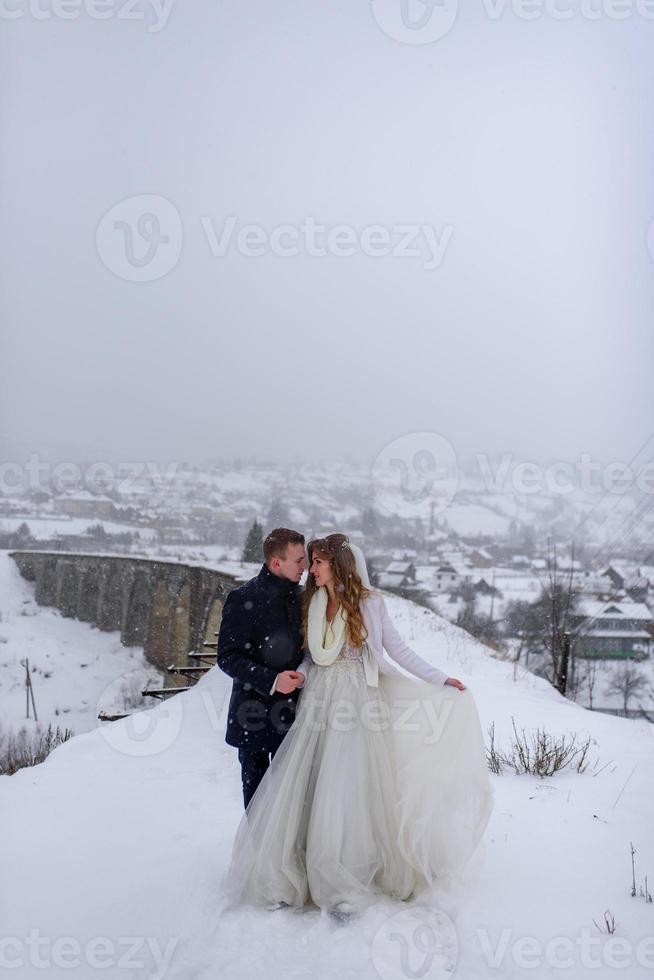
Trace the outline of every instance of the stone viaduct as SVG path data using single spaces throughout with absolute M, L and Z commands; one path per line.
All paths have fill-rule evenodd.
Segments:
M 193 666 L 186 656 L 191 652 L 201 652 L 205 641 L 213 641 L 221 619 L 224 598 L 241 583 L 233 576 L 206 568 L 170 562 L 119 556 L 27 551 L 10 552 L 24 578 L 34 583 L 37 604 L 57 607 L 64 616 L 91 623 L 106 631 L 120 631 L 122 644 L 142 646 L 147 660 L 163 672 L 172 663 L 179 667 Z M 186 684 L 182 676 L 170 674 L 166 681 L 169 686 Z

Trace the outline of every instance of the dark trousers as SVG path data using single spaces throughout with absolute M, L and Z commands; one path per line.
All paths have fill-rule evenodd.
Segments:
M 246 809 L 256 790 L 279 746 L 270 750 L 253 751 L 244 747 L 239 747 L 238 752 L 241 769 L 244 803 Z

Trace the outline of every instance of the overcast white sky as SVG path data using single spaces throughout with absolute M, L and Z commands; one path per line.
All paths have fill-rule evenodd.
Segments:
M 2 384 L 0 398 L 4 458 L 181 460 L 233 455 L 330 456 L 346 451 L 366 460 L 402 433 L 427 430 L 443 433 L 459 453 L 512 450 L 529 456 L 631 458 L 652 433 L 654 260 L 648 249 L 648 226 L 654 217 L 652 99 L 654 88 L 654 24 L 634 8 L 623 22 L 611 18 L 608 0 L 592 0 L 600 15 L 592 21 L 574 0 L 559 0 L 573 17 L 524 19 L 508 4 L 502 16 L 490 16 L 490 0 L 466 3 L 445 35 L 427 43 L 403 43 L 398 0 L 317 3 L 297 0 L 180 0 L 163 14 L 144 2 L 145 19 L 126 19 L 125 0 L 108 3 L 109 19 L 98 20 L 83 3 L 77 19 L 63 20 L 50 0 L 6 0 L 2 22 L 1 172 L 4 200 Z M 306 221 L 352 229 L 354 255 L 307 255 Z M 280 255 L 268 238 L 255 258 L 234 243 L 239 230 L 250 223 L 268 235 L 282 224 L 295 230 L 298 255 Z M 366 254 L 366 228 L 382 225 L 394 250 L 405 225 L 414 226 L 413 256 Z M 219 238 L 230 215 L 236 231 L 224 255 L 212 255 L 207 227 Z M 151 264 L 151 212 L 165 241 Z

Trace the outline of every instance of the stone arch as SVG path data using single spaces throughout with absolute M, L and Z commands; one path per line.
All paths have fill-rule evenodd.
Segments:
M 143 572 L 138 572 L 132 584 L 128 601 L 122 640 L 126 646 L 145 644 L 151 603 L 151 594 L 149 577 Z
M 70 562 L 64 562 L 60 575 L 58 595 L 58 607 L 64 617 L 71 618 L 76 617 L 78 608 L 79 576 L 76 566 Z
M 57 576 L 57 557 L 52 558 L 46 558 L 42 565 L 40 574 L 37 578 L 35 597 L 38 604 L 41 605 L 51 606 L 55 604 L 56 598 Z
M 224 603 L 224 598 L 220 595 L 214 597 L 210 602 L 207 608 L 203 631 L 203 642 L 215 642 L 216 638 L 215 633 L 219 630 Z
M 84 572 L 81 583 L 78 608 L 78 618 L 82 621 L 95 623 L 97 620 L 100 597 L 100 576 L 99 569 L 94 566 L 89 568 Z
M 125 601 L 125 589 L 120 563 L 111 563 L 104 586 L 98 619 L 98 627 L 105 631 L 122 631 Z
M 167 584 L 164 580 L 159 580 L 156 584 L 151 598 L 145 651 L 147 659 L 161 670 L 165 671 L 170 662 L 171 632 L 172 605 Z
M 173 604 L 172 615 L 172 623 L 171 652 L 176 666 L 189 666 L 187 655 L 191 648 L 191 624 L 190 620 L 191 602 L 191 584 L 186 580 L 177 593 Z

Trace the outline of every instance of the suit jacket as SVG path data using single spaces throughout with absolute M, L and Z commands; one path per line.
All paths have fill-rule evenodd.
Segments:
M 439 685 L 445 682 L 449 675 L 440 669 L 429 664 L 408 647 L 391 621 L 383 596 L 378 592 L 374 592 L 362 600 L 362 611 L 365 626 L 368 632 L 363 658 L 366 681 L 372 686 L 378 686 L 379 672 L 395 676 L 405 676 L 395 669 L 383 656 L 384 648 L 392 659 L 418 678 Z M 305 683 L 309 672 L 314 664 L 309 651 L 305 651 L 301 665 L 296 669 L 305 675 Z
M 274 683 L 279 671 L 296 669 L 302 658 L 301 601 L 302 589 L 288 580 L 272 574 L 264 564 L 256 577 L 228 594 L 224 604 L 217 646 L 217 665 L 233 679 L 225 741 L 232 746 L 249 748 L 254 751 L 271 750 L 278 746 L 294 720 L 296 703 L 300 694 L 299 688 L 287 695 L 275 691 Z

